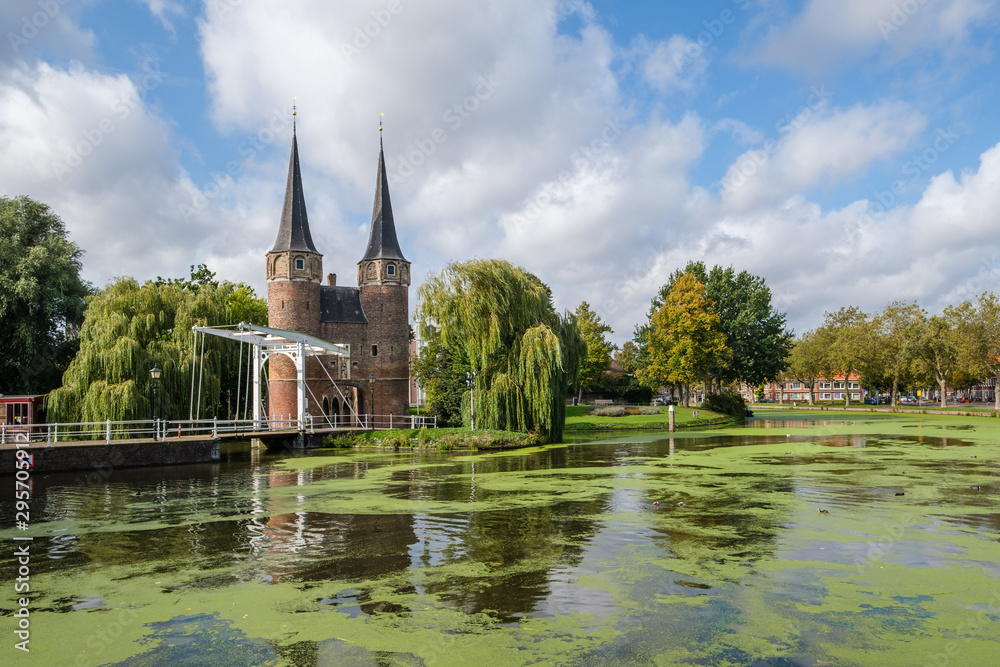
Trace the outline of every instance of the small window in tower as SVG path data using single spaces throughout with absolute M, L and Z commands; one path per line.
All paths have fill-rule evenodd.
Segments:
M 298 257 L 295 261 L 295 266 L 297 270 L 304 270 L 305 266 L 305 264 L 304 259 Z
M 396 272 L 396 268 L 394 264 L 391 264 L 387 265 L 387 274 L 390 276 L 394 276 Z
M 371 352 L 373 357 L 378 356 L 378 344 L 374 344 L 370 347 L 372 348 L 372 352 Z

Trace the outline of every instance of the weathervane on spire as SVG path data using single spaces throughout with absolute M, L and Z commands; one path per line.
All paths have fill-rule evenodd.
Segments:
M 297 100 L 297 96 L 293 96 L 293 110 L 292 114 L 293 118 L 293 134 L 295 133 L 296 127 L 297 105 L 296 106 Z
M 380 113 L 379 120 L 379 128 L 380 134 L 383 130 L 383 124 L 382 119 L 385 115 L 384 113 Z

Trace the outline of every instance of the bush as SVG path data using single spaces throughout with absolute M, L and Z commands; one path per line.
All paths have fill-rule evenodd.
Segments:
M 657 415 L 662 414 L 661 410 L 656 407 L 643 407 L 639 410 L 641 415 Z
M 703 403 L 703 408 L 718 413 L 741 418 L 746 416 L 746 404 L 743 398 L 738 394 L 731 392 L 725 392 L 718 394 L 711 394 L 706 397 Z
M 594 409 L 591 413 L 595 416 L 602 417 L 621 417 L 626 415 L 627 411 L 624 407 L 616 406 L 608 407 Z

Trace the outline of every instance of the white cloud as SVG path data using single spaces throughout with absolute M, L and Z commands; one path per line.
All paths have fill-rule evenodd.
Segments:
M 186 13 L 183 3 L 179 0 L 140 0 L 161 23 L 166 31 L 173 36 L 176 32 L 172 21 L 172 17 L 184 17 Z
M 783 24 L 770 24 L 762 38 L 754 41 L 745 59 L 748 64 L 771 64 L 797 71 L 814 72 L 838 68 L 847 63 L 855 62 L 882 50 L 889 63 L 917 51 L 935 50 L 947 57 L 964 51 L 966 37 L 971 27 L 997 20 L 997 0 L 809 0 L 801 12 Z
M 276 233 L 287 168 L 291 98 L 298 94 L 298 134 L 311 227 L 327 269 L 349 285 L 366 239 L 376 166 L 378 112 L 387 113 L 384 135 L 397 225 L 404 251 L 414 263 L 414 283 L 451 260 L 494 255 L 522 264 L 551 285 L 558 307 L 571 309 L 586 298 L 616 330 L 615 341 L 627 340 L 661 283 L 693 258 L 765 275 L 796 329 L 815 326 L 823 312 L 851 302 L 871 310 L 896 297 L 920 299 L 929 309 L 968 286 L 984 259 L 996 258 L 1000 146 L 987 151 L 977 172 L 934 176 L 916 206 L 895 209 L 860 227 L 868 201 L 825 210 L 802 193 L 856 180 L 874 165 L 905 150 L 927 126 L 921 110 L 890 99 L 831 109 L 820 94 L 808 113 L 792 112 L 787 130 L 775 130 L 773 149 L 741 187 L 719 195 L 695 179 L 713 142 L 760 145 L 767 136 L 740 118 L 708 119 L 692 111 L 668 116 L 636 111 L 637 102 L 620 88 L 621 49 L 587 10 L 578 12 L 583 28 L 575 35 L 560 34 L 551 18 L 557 3 L 519 0 L 491 3 L 402 0 L 394 14 L 383 1 L 312 2 L 209 3 L 199 24 L 214 125 L 232 139 L 232 155 L 211 154 L 217 170 L 236 160 L 240 172 L 218 185 L 192 182 L 181 166 L 173 123 L 145 102 L 157 78 L 103 74 L 83 64 L 62 67 L 19 60 L 0 64 L 0 180 L 7 195 L 26 193 L 54 206 L 85 251 L 85 274 L 99 284 L 116 274 L 183 276 L 189 265 L 205 262 L 222 276 L 264 287 L 262 260 Z M 650 49 L 640 73 L 670 92 L 696 83 L 655 67 L 669 62 L 670 39 Z M 75 153 L 88 152 L 68 174 L 55 171 Z M 245 153 L 247 135 L 256 136 L 264 144 Z M 967 13 L 954 18 L 955 25 L 971 25 Z
M 819 185 L 827 187 L 847 179 L 856 178 L 872 162 L 886 158 L 904 149 L 916 135 L 926 127 L 926 120 L 921 113 L 902 103 L 885 103 L 874 106 L 858 105 L 846 110 L 800 114 L 790 123 L 781 128 L 779 137 L 741 155 L 729 168 L 722 182 L 724 203 L 729 209 L 744 210 L 763 204 L 776 202 L 786 197 Z
M 674 35 L 667 40 L 660 42 L 651 48 L 644 41 L 640 42 L 640 50 L 648 52 L 643 63 L 643 73 L 647 81 L 661 92 L 671 92 L 677 90 L 689 90 L 706 71 L 709 63 L 702 46 L 696 42 L 681 35 Z
M 0 47 L 0 67 L 28 59 L 39 53 L 53 53 L 87 60 L 97 39 L 92 32 L 81 29 L 74 21 L 71 15 L 79 10 L 79 6 L 54 0 L 47 1 L 31 0 L 7 0 L 0 4 L 0 25 L 3 29 L 0 33 L 3 37 Z

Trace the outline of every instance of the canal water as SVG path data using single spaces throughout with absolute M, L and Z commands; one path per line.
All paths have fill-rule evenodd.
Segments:
M 2 479 L 3 664 L 72 665 L 740 665 L 996 665 L 1000 636 L 1000 419 L 862 415 L 850 421 L 776 413 L 740 428 L 689 434 L 590 435 L 566 444 L 490 455 L 334 450 L 273 454 L 230 445 L 219 463 L 135 470 L 92 470 L 32 477 L 29 527 L 15 530 L 14 479 Z M 30 537 L 30 654 L 15 649 L 18 567 L 13 537 Z

